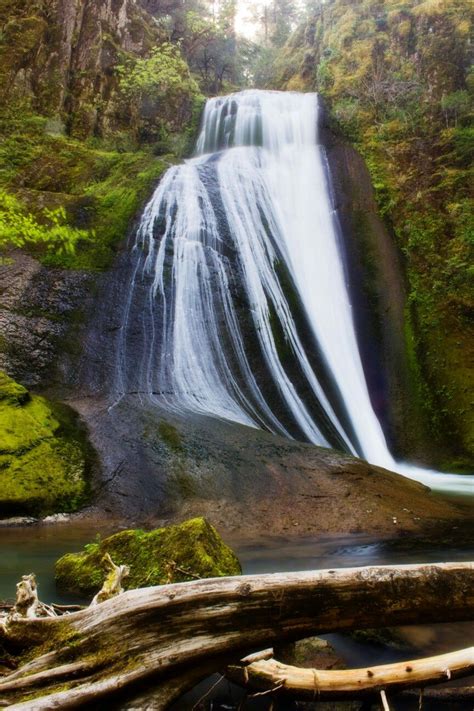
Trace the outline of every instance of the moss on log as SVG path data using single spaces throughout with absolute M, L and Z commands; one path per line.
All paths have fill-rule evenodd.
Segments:
M 324 632 L 374 626 L 474 619 L 474 563 L 441 563 L 428 565 L 383 566 L 211 579 L 128 591 L 103 603 L 64 617 L 28 620 L 22 619 L 0 626 L 0 644 L 7 646 L 29 646 L 28 656 L 18 670 L 0 679 L 0 695 L 19 710 L 34 709 L 78 708 L 133 691 L 137 684 L 152 683 L 156 689 L 156 709 L 166 709 L 174 698 L 200 678 L 225 667 L 245 653 L 279 642 L 294 640 Z

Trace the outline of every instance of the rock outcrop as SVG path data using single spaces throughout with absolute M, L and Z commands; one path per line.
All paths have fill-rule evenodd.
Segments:
M 72 511 L 84 503 L 87 492 L 86 472 L 87 462 L 84 440 L 75 422 L 75 417 L 63 407 L 55 407 L 42 397 L 30 396 L 27 390 L 0 371 L 0 517 L 21 514 L 45 515 L 59 510 Z
M 78 137 L 101 133 L 124 123 L 127 107 L 122 106 L 117 96 L 117 78 L 114 68 L 125 55 L 142 56 L 163 37 L 158 25 L 150 15 L 133 0 L 41 0 L 32 7 L 24 3 L 3 0 L 0 4 L 0 25 L 2 29 L 2 44 L 0 82 L 2 101 L 8 101 L 13 94 L 30 98 L 37 113 L 59 119 L 51 128 L 57 131 L 65 130 Z
M 17 251 L 0 262 L 0 367 L 30 387 L 54 383 L 58 376 L 56 365 L 59 353 L 65 354 L 76 349 L 77 344 L 71 334 L 71 326 L 75 324 L 75 333 L 82 318 L 82 311 L 88 291 L 94 280 L 93 275 L 84 271 L 46 268 L 40 262 L 24 253 Z

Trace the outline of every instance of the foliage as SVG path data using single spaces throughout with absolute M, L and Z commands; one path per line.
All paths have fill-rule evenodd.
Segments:
M 202 90 L 208 94 L 215 94 L 222 91 L 225 81 L 235 82 L 237 76 L 238 54 L 234 27 L 236 7 L 234 0 L 229 0 L 220 6 L 218 18 L 211 17 L 204 11 L 189 10 L 186 14 L 186 23 L 182 38 L 182 46 L 191 68 L 198 78 Z
M 89 239 L 88 231 L 78 229 L 68 224 L 66 212 L 63 206 L 53 210 L 46 208 L 42 210 L 42 223 L 38 222 L 32 214 L 25 211 L 24 207 L 15 196 L 0 190 L 0 250 L 10 247 L 18 248 L 35 246 L 40 247 L 44 245 L 48 251 L 60 254 L 74 254 L 78 241 Z
M 175 102 L 180 99 L 189 97 L 198 92 L 197 84 L 190 75 L 188 65 L 182 57 L 178 47 L 168 42 L 152 49 L 149 57 L 128 59 L 126 63 L 117 67 L 117 71 L 120 77 L 120 89 L 130 98 L 141 101 L 146 97 L 164 102 Z
M 247 21 L 251 21 L 254 29 L 252 41 L 239 39 L 237 60 L 238 76 L 243 83 L 264 88 L 271 86 L 276 73 L 275 62 L 288 68 L 288 64 L 293 58 L 290 51 L 279 63 L 279 50 L 284 47 L 302 14 L 303 8 L 294 0 L 271 0 L 267 2 L 256 0 L 248 4 L 248 16 Z
M 166 166 L 165 162 L 154 155 L 152 148 L 139 149 L 130 134 L 107 139 L 95 139 L 87 143 L 62 135 L 46 133 L 47 122 L 44 118 L 34 115 L 28 105 L 16 104 L 16 111 L 9 107 L 0 112 L 0 246 L 20 246 L 34 252 L 44 263 L 71 268 L 102 269 L 107 267 L 114 255 L 116 246 L 124 236 L 132 219 Z M 189 140 L 186 133 L 182 140 Z

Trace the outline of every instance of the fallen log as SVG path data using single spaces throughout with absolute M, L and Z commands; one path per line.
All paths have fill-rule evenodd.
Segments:
M 200 676 L 220 669 L 243 654 L 279 642 L 294 640 L 325 632 L 370 627 L 457 621 L 474 619 L 474 563 L 441 563 L 428 565 L 382 566 L 309 572 L 218 578 L 132 590 L 97 605 L 62 617 L 31 619 L 12 619 L 0 625 L 0 644 L 28 650 L 28 660 L 15 671 L 0 678 L 0 698 L 14 704 L 13 709 L 31 710 L 33 697 L 35 710 L 82 707 L 128 691 L 135 685 L 151 682 L 160 689 L 160 708 L 164 709 Z
M 226 671 L 227 678 L 236 683 L 255 692 L 265 692 L 278 691 L 278 695 L 286 695 L 295 700 L 343 700 L 361 697 L 370 697 L 382 691 L 395 692 L 412 687 L 423 687 L 471 675 L 474 671 L 474 646 L 456 652 L 404 662 L 347 670 L 319 670 L 308 668 L 301 668 L 281 663 L 273 659 L 261 659 L 254 661 L 243 660 L 241 664 L 229 666 Z

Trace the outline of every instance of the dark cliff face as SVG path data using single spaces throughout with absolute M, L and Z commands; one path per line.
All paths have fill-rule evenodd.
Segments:
M 310 18 L 293 35 L 274 64 L 272 88 L 318 91 L 325 97 L 338 133 L 358 149 L 369 171 L 379 213 L 392 242 L 401 255 L 400 268 L 407 296 L 403 321 L 405 362 L 408 362 L 410 394 L 415 403 L 410 411 L 419 413 L 415 427 L 423 426 L 425 449 L 431 450 L 440 467 L 470 471 L 472 465 L 474 430 L 473 385 L 473 293 L 468 264 L 472 263 L 472 209 L 470 169 L 472 162 L 472 100 L 474 85 L 471 64 L 472 4 L 469 0 L 407 1 L 402 5 L 395 0 L 361 0 L 355 4 L 342 0 L 331 0 L 316 7 Z M 360 233 L 367 217 L 359 209 Z
M 84 317 L 83 312 L 86 301 L 90 298 L 90 291 L 95 278 L 88 272 L 45 268 L 38 261 L 18 251 L 0 263 L 0 370 L 4 370 L 29 387 L 42 387 L 64 379 L 65 373 L 60 374 L 57 367 L 60 354 L 63 359 L 77 354 L 78 344 L 75 339 L 75 333 Z
M 403 276 L 402 257 L 394 242 L 393 237 L 380 217 L 370 174 L 362 157 L 352 146 L 331 128 L 331 120 L 327 108 L 323 107 L 320 130 L 320 139 L 327 152 L 328 165 L 334 192 L 333 197 L 339 220 L 345 253 L 348 283 L 354 310 L 358 342 L 373 407 L 383 426 L 392 453 L 397 457 L 434 461 L 439 454 L 431 441 L 428 447 L 421 413 L 414 398 L 405 341 L 404 317 L 407 301 L 406 285 Z
M 32 99 L 34 109 L 40 114 L 62 118 L 72 135 L 83 136 L 102 133 L 126 120 L 123 114 L 126 107 L 120 106 L 117 95 L 117 79 L 114 70 L 119 61 L 128 55 L 141 56 L 160 40 L 158 25 L 149 14 L 132 0 L 44 0 L 35 4 L 33 8 L 24 3 L 4 0 L 0 3 L 0 24 L 2 30 L 0 84 L 3 101 L 8 101 L 13 94 Z

